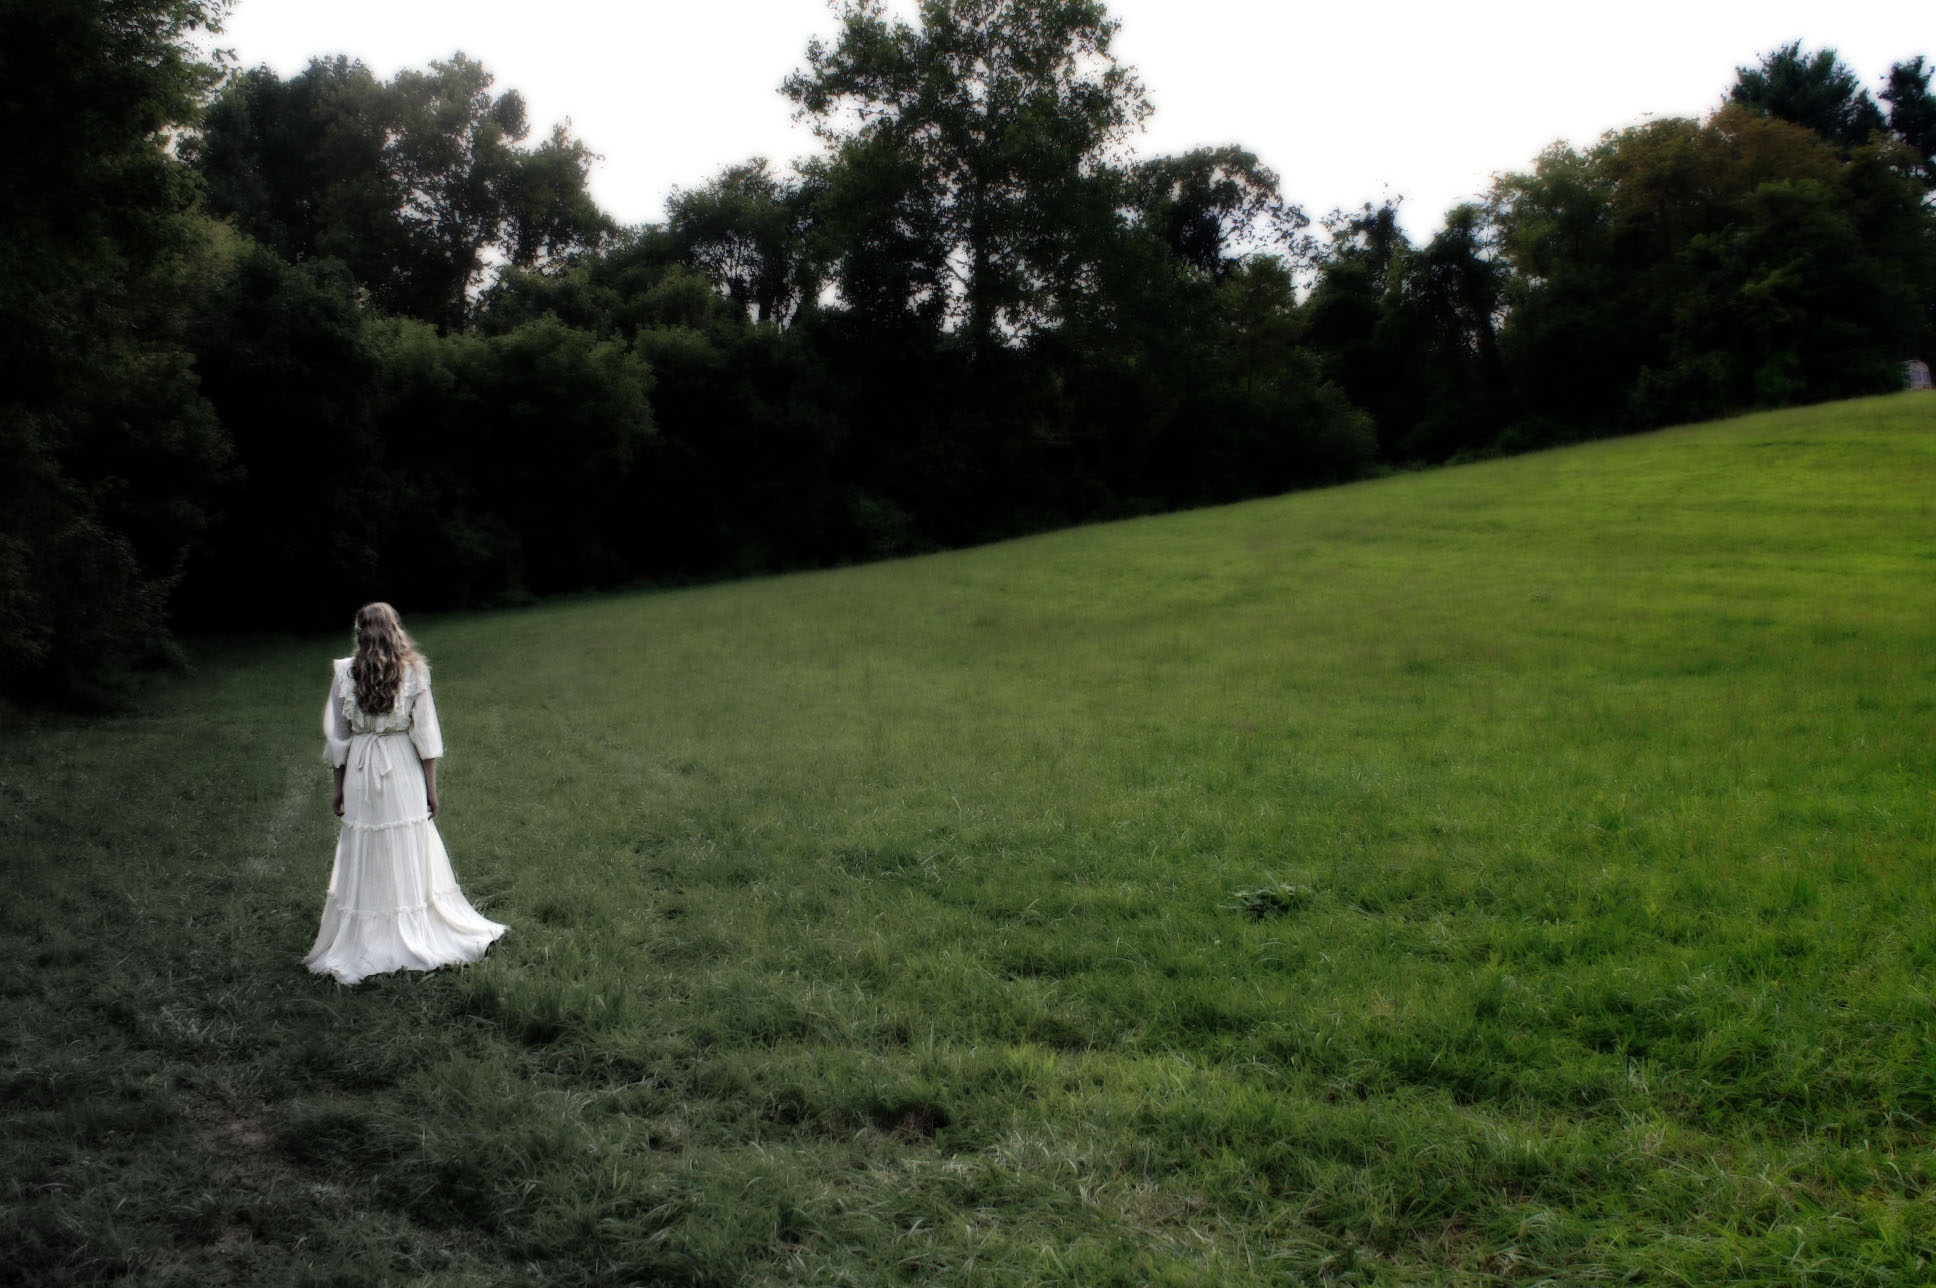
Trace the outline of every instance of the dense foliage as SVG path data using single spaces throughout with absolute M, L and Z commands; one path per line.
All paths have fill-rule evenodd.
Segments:
M 1867 143 L 1846 152 L 1804 127 L 1730 106 L 1703 123 L 1669 120 L 1617 133 L 1587 152 L 1554 148 L 1531 174 L 1508 176 L 1496 189 L 1492 214 L 1503 260 L 1512 269 L 1508 342 L 1515 365 L 1514 392 L 1530 408 L 1575 426 L 1665 423 L 1739 408 L 1884 390 L 1900 384 L 1900 361 L 1928 338 L 1927 298 L 1933 280 L 1929 221 L 1918 190 L 1898 172 L 1892 148 Z
M 236 76 L 204 116 L 202 130 L 184 150 L 204 180 L 206 206 L 288 260 L 339 259 L 380 310 L 427 319 L 449 330 L 462 327 L 490 256 L 525 267 L 595 244 L 611 225 L 584 191 L 590 151 L 559 127 L 536 149 L 519 146 L 529 133 L 522 97 L 514 90 L 492 97 L 490 72 L 461 55 L 384 83 L 347 58 L 320 59 L 286 83 L 264 67 Z
M 1668 119 L 1610 133 L 1588 149 L 1556 144 L 1528 172 L 1502 175 L 1484 205 L 1458 207 L 1424 248 L 1410 246 L 1389 207 L 1333 217 L 1331 249 L 1307 305 L 1308 339 L 1355 402 L 1375 416 L 1388 460 L 1432 462 L 1463 453 L 1509 450 L 1711 416 L 1900 387 L 1904 359 L 1928 355 L 1936 335 L 1935 102 L 1922 58 L 1892 68 L 1882 113 L 1830 50 L 1810 57 L 1791 44 L 1741 72 L 1728 104 L 1705 120 Z
M 1705 415 L 1892 387 L 1904 359 L 1930 352 L 1936 281 L 1936 103 L 1922 59 L 1898 64 L 1873 99 L 1833 54 L 1786 46 L 1740 74 L 1728 105 L 1705 121 L 1665 120 L 1550 152 L 1414 245 L 1391 206 L 1331 215 L 1319 240 L 1272 172 L 1237 144 L 1139 160 L 1126 147 L 1151 104 L 1111 51 L 1115 26 L 1098 0 L 928 0 L 905 22 L 876 0 L 852 0 L 783 87 L 823 146 L 789 168 L 755 157 L 672 197 L 665 223 L 619 231 L 585 191 L 590 152 L 560 127 L 533 144 L 522 99 L 463 56 L 383 81 L 349 58 L 324 58 L 288 80 L 263 67 L 220 76 L 187 42 L 222 16 L 217 0 L 123 0 L 31 6 L 4 0 L 0 36 L 50 55 L 13 69 L 0 103 L 12 123 L 0 295 L 19 374 L 0 402 L 0 685 L 17 698 L 97 699 L 178 631 L 333 621 L 353 601 L 383 594 L 422 608 L 487 603 L 581 588 L 853 561 L 1115 515 L 1206 503 Z
M 93 0 L 89 3 L 7 0 L 0 4 L 0 50 L 34 52 L 33 58 L 7 56 L 0 100 L 0 192 L 0 332 L 5 338 L 8 371 L 0 397 L 0 675 L 7 689 L 94 703 L 114 697 L 114 678 L 167 650 L 166 599 L 206 521 L 212 490 L 232 466 L 227 443 L 197 383 L 181 330 L 198 248 L 190 175 L 169 155 L 170 127 L 190 119 L 215 74 L 187 50 L 188 35 L 219 18 L 219 5 L 201 0 Z

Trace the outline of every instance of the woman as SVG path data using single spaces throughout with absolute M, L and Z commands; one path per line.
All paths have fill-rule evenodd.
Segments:
M 438 808 L 435 768 L 443 749 L 427 665 L 390 605 L 372 602 L 357 612 L 355 656 L 335 660 L 333 684 L 324 714 L 325 758 L 334 768 L 334 812 L 343 819 L 319 934 L 304 962 L 310 970 L 352 986 L 368 976 L 404 969 L 425 970 L 479 959 L 507 927 L 479 916 L 460 890 L 434 821 Z

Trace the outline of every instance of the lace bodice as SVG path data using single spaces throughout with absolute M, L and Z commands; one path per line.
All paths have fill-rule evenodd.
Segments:
M 359 704 L 350 659 L 341 659 L 336 663 L 342 674 L 342 682 L 336 686 L 345 718 L 349 723 L 353 733 L 390 733 L 407 732 L 411 724 L 412 705 L 418 691 L 426 687 L 427 679 L 420 667 L 405 667 L 393 708 L 389 711 L 376 713 L 365 712 Z
M 360 735 L 408 734 L 421 759 L 434 759 L 443 755 L 441 732 L 430 690 L 429 670 L 420 664 L 405 669 L 393 709 L 383 712 L 366 712 L 358 703 L 350 658 L 335 659 L 333 681 L 329 701 L 324 711 L 325 759 L 334 766 L 346 763 L 351 739 Z

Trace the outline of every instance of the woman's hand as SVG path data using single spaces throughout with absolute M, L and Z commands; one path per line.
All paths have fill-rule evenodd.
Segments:
M 340 766 L 334 768 L 333 777 L 333 799 L 332 806 L 334 814 L 339 817 L 343 817 L 345 812 L 345 782 L 346 766 Z
M 439 811 L 439 802 L 434 786 L 428 786 L 426 793 L 427 810 L 430 818 L 434 819 Z

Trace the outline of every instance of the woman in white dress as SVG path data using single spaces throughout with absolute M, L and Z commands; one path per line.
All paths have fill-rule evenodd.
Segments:
M 507 927 L 478 915 L 459 888 L 434 820 L 438 810 L 435 768 L 443 749 L 427 664 L 388 603 L 371 603 L 357 612 L 355 656 L 336 660 L 330 696 L 324 714 L 325 758 L 334 768 L 334 812 L 343 819 L 318 936 L 304 963 L 311 970 L 352 986 L 368 976 L 400 970 L 429 970 L 479 959 Z

